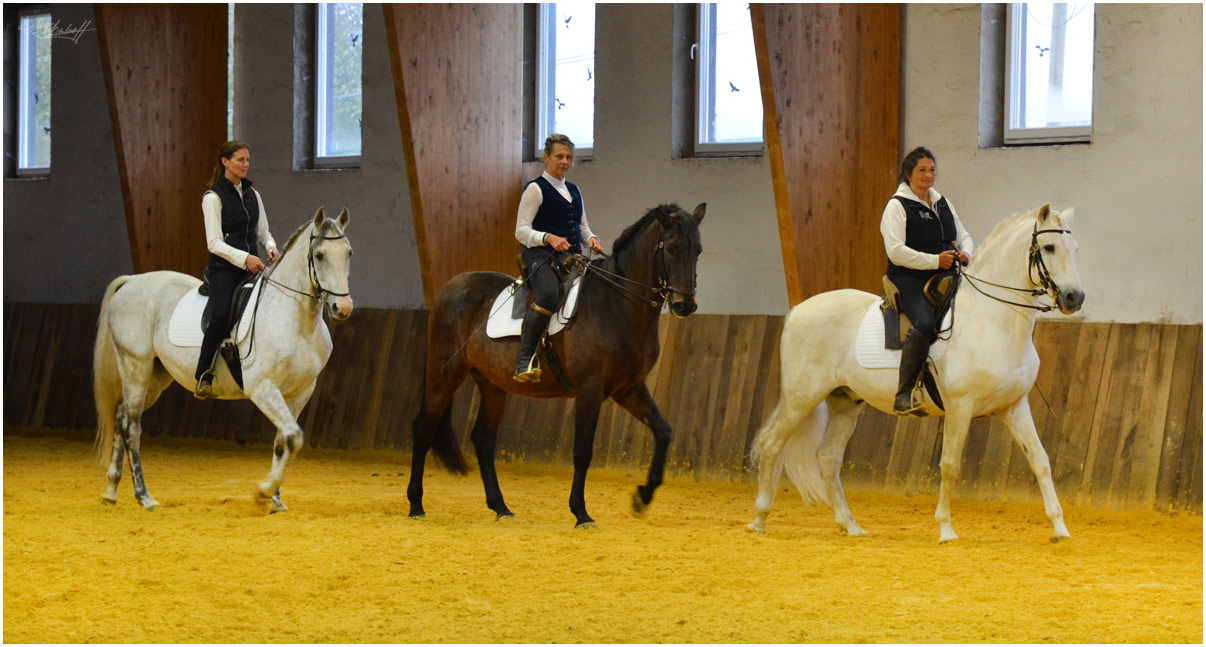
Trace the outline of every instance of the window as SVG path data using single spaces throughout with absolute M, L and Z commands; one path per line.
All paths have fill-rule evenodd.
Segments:
M 1091 135 L 1094 34 L 1094 7 L 1092 3 L 1014 3 L 1007 6 L 1005 121 L 1004 144 L 1033 143 L 1088 142 Z
M 315 166 L 326 167 L 357 165 L 361 154 L 363 12 L 361 3 L 317 4 L 316 55 Z
M 697 73 L 696 131 L 695 146 L 696 153 L 761 152 L 763 139 L 763 110 L 750 14 L 747 3 L 706 3 L 699 6 L 697 49 L 695 53 Z
M 51 121 L 51 57 L 52 27 L 50 13 L 21 15 L 19 28 L 18 79 L 18 90 L 17 175 L 40 175 L 49 172 L 50 163 Z
M 595 3 L 542 3 L 539 8 L 537 23 L 538 52 L 536 106 L 536 140 L 537 156 L 542 155 L 545 137 L 555 132 L 567 135 L 574 143 L 577 157 L 589 156 L 593 150 L 594 109 Z

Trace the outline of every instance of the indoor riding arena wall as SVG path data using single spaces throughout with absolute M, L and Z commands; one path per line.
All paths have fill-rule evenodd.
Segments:
M 1029 402 L 1062 501 L 1091 506 L 1202 512 L 1202 326 L 1194 325 L 1068 323 L 1044 320 L 1037 323 L 1034 339 L 1042 364 Z M 705 480 L 752 480 L 747 458 L 754 434 L 779 397 L 778 341 L 784 318 L 770 315 L 696 315 L 680 320 L 664 314 L 660 328 L 663 353 L 648 379 L 651 392 L 675 430 L 668 461 L 669 472 Z M 308 447 L 410 450 L 410 426 L 417 412 L 426 350 L 426 311 L 359 309 L 347 323 L 330 325 L 335 351 L 300 419 Z M 97 306 L 6 303 L 4 316 L 5 426 L 66 429 L 88 434 L 95 424 L 90 370 Z M 846 452 L 843 480 L 853 489 L 912 494 L 937 491 L 942 419 L 897 418 L 866 408 Z M 143 427 L 152 444 L 158 434 L 269 445 L 276 431 L 249 401 L 196 401 L 187 390 L 173 386 L 144 416 Z M 1038 500 L 1037 484 L 1020 449 L 996 419 L 977 419 L 971 426 L 957 495 L 983 499 Z M 498 434 L 500 460 L 571 465 L 573 431 L 572 400 L 542 400 L 511 397 Z M 648 465 L 654 444 L 647 428 L 609 401 L 599 419 L 593 465 L 636 469 Z M 476 414 L 476 388 L 467 380 L 454 402 L 453 425 L 467 456 L 473 454 L 467 435 Z

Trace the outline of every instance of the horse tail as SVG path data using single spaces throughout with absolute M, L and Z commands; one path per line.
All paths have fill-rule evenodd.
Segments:
M 97 419 L 97 430 L 94 446 L 97 452 L 97 458 L 101 465 L 108 465 L 112 448 L 117 407 L 122 399 L 121 379 L 117 367 L 116 353 L 108 321 L 110 301 L 114 293 L 133 276 L 120 276 L 109 284 L 102 299 L 98 323 L 98 329 L 93 358 L 93 390 Z
M 439 420 L 434 429 L 430 429 L 428 411 L 427 386 L 425 380 L 420 393 L 420 410 L 412 426 L 416 442 L 421 434 L 429 435 L 430 447 L 431 451 L 442 466 L 454 473 L 464 474 L 468 473 L 468 466 L 460 449 L 460 444 L 453 431 L 451 421 L 452 404 L 450 399 L 445 405 Z
M 821 401 L 802 422 L 792 428 L 780 429 L 782 425 L 791 425 L 789 417 L 783 409 L 784 403 L 782 397 L 764 426 L 758 433 L 751 450 L 751 466 L 757 465 L 767 445 L 771 443 L 773 437 L 782 434 L 787 436 L 773 465 L 775 483 L 785 475 L 807 503 L 829 503 L 826 485 L 822 475 L 817 453 L 825 434 L 828 424 L 828 407 L 825 401 Z

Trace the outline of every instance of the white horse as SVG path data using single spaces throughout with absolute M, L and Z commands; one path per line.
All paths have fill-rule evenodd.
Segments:
M 219 399 L 250 399 L 277 427 L 271 472 L 258 486 L 258 495 L 275 512 L 287 509 L 280 499 L 279 487 L 291 457 L 304 445 L 297 417 L 313 393 L 318 376 L 332 352 L 332 342 L 322 312 L 330 297 L 336 297 L 330 308 L 333 320 L 346 321 L 354 307 L 347 288 L 352 248 L 344 232 L 350 216 L 345 208 L 336 219 L 328 219 L 320 207 L 312 220 L 305 223 L 289 239 L 276 263 L 264 272 L 260 304 L 250 303 L 246 312 L 255 318 L 252 334 L 239 343 L 244 386 L 241 390 L 223 361 L 218 363 L 213 386 Z M 201 283 L 197 278 L 176 272 L 160 271 L 118 277 L 108 285 L 101 306 L 94 355 L 94 393 L 98 423 L 97 438 L 98 456 L 103 465 L 108 457 L 108 487 L 101 500 L 109 505 L 116 502 L 124 455 L 128 453 L 135 497 L 146 510 L 153 510 L 159 505 L 146 489 L 139 453 L 142 414 L 174 380 L 192 391 L 197 383 L 194 374 L 199 358 L 198 347 L 180 347 L 169 341 L 168 325 L 178 301 Z
M 974 256 L 953 306 L 954 324 L 946 341 L 937 340 L 931 350 L 945 413 L 926 398 L 925 414 L 945 415 L 941 461 L 941 483 L 935 517 L 940 527 L 940 543 L 957 539 L 950 522 L 950 493 L 957 479 L 968 428 L 973 417 L 992 415 L 1002 420 L 1024 452 L 1039 484 L 1047 515 L 1054 527 L 1053 542 L 1069 537 L 1052 480 L 1049 460 L 1036 432 L 1027 399 L 1040 367 L 1032 336 L 1037 313 L 1041 294 L 1051 297 L 1064 315 L 1077 311 L 1085 299 L 1074 257 L 1078 246 L 1070 234 L 1071 208 L 1060 215 L 1046 206 L 1002 221 Z M 836 522 L 852 536 L 866 535 L 851 516 L 840 481 L 844 452 L 864 403 L 891 414 L 897 386 L 898 368 L 862 368 L 856 360 L 855 339 L 860 320 L 879 296 L 855 290 L 840 290 L 819 294 L 794 307 L 786 319 L 780 345 L 781 369 L 781 398 L 755 439 L 750 458 L 758 462 L 759 488 L 751 530 L 763 533 L 780 479 L 785 473 L 807 503 L 825 502 L 834 510 Z

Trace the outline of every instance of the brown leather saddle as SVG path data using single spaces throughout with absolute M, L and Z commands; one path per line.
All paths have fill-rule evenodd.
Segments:
M 559 280 L 559 291 L 557 305 L 553 312 L 560 312 L 565 302 L 573 282 L 583 271 L 581 264 L 575 262 L 569 254 L 555 254 L 547 261 L 553 268 Z M 526 278 L 529 274 L 529 267 L 520 254 L 516 254 L 516 259 L 521 281 L 513 299 L 512 317 L 516 319 L 522 319 L 525 313 L 535 301 L 535 295 L 530 289 Z
M 885 338 L 885 348 L 889 350 L 898 350 L 902 349 L 909 330 L 912 328 L 912 323 L 900 307 L 899 290 L 889 276 L 885 275 L 883 279 L 884 295 L 880 308 L 884 320 Z M 931 277 L 924 287 L 924 293 L 927 299 L 936 308 L 935 327 L 939 328 L 953 300 L 959 284 L 960 276 L 954 273 L 943 273 Z

